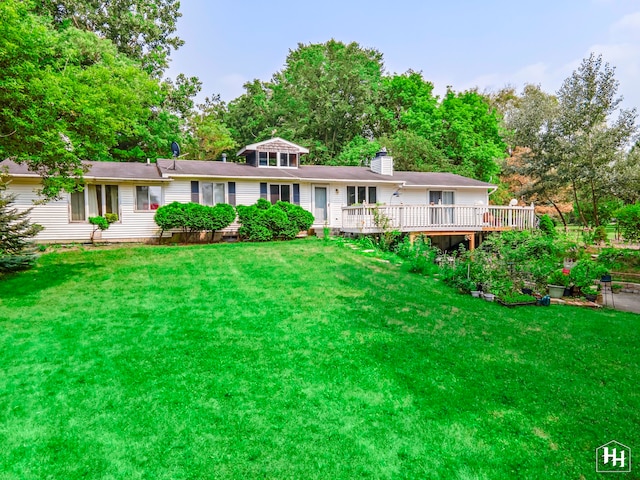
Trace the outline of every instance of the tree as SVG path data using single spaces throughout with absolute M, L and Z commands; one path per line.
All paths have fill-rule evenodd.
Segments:
M 38 232 L 42 230 L 41 226 L 33 224 L 29 221 L 29 216 L 31 209 L 20 211 L 13 206 L 16 196 L 15 194 L 5 194 L 7 180 L 4 176 L 0 175 L 0 273 L 4 273 L 12 271 L 21 270 L 31 266 L 35 258 L 29 250 L 30 239 L 34 237 Z
M 231 151 L 237 148 L 237 144 L 233 138 L 231 132 L 223 122 L 222 117 L 224 110 L 224 103 L 220 101 L 219 96 L 211 98 L 206 98 L 204 104 L 198 105 L 198 112 L 191 115 L 188 121 L 188 126 L 191 137 L 189 158 L 201 160 L 212 159 L 218 159 L 222 153 Z
M 539 85 L 527 84 L 518 99 L 509 103 L 504 112 L 504 124 L 507 130 L 506 137 L 511 146 L 512 156 L 505 165 L 506 181 L 518 180 L 520 184 L 519 188 L 515 188 L 515 195 L 526 197 L 528 201 L 551 203 L 566 227 L 567 223 L 560 204 L 568 201 L 566 181 L 558 176 L 555 146 L 555 126 L 559 113 L 559 107 L 557 98 L 542 91 Z
M 606 181 L 610 176 L 611 167 L 620 153 L 628 146 L 637 129 L 635 122 L 637 111 L 621 109 L 617 119 L 612 119 L 612 115 L 617 111 L 622 98 L 617 96 L 619 82 L 615 80 L 614 69 L 607 63 L 602 63 L 602 56 L 591 54 L 569 78 L 566 79 L 558 92 L 559 110 L 553 133 L 558 173 L 559 177 L 571 184 L 578 212 L 580 209 L 579 190 L 589 199 L 593 210 L 593 220 L 595 227 L 600 225 L 598 206 Z
M 238 144 L 247 144 L 266 139 L 275 134 L 309 147 L 310 153 L 305 160 L 314 163 L 324 163 L 335 156 L 356 136 L 371 137 L 371 121 L 375 114 L 383 67 L 381 54 L 375 50 L 362 48 L 356 43 L 345 44 L 334 40 L 321 44 L 299 44 L 296 50 L 290 51 L 283 70 L 274 74 L 271 81 L 263 83 L 257 80 L 245 85 L 246 93 L 230 103 L 227 123 Z
M 500 171 L 500 166 L 498 162 L 506 157 L 506 145 L 502 139 L 500 129 L 500 118 L 497 112 L 482 95 L 474 91 L 458 93 L 449 90 L 443 99 L 439 108 L 442 121 L 437 135 L 434 139 L 434 145 L 440 149 L 456 168 L 456 173 L 489 182 L 495 182 Z
M 168 67 L 168 58 L 172 48 L 177 49 L 185 43 L 173 34 L 176 30 L 176 22 L 181 15 L 179 11 L 180 0 L 46 0 L 38 4 L 38 14 L 47 14 L 61 30 L 71 25 L 78 29 L 94 33 L 113 42 L 119 52 L 141 63 L 146 72 L 158 77 Z
M 81 31 L 71 26 L 54 30 L 46 19 L 32 13 L 29 1 L 7 0 L 0 3 L 0 53 L 0 158 L 10 157 L 19 162 L 27 162 L 30 169 L 43 175 L 43 193 L 48 197 L 56 197 L 62 189 L 74 190 L 83 171 L 81 160 L 125 160 L 152 157 L 167 151 L 179 128 L 178 117 L 160 110 L 165 95 L 158 81 L 142 71 L 134 61 L 117 52 L 113 45 L 92 33 Z

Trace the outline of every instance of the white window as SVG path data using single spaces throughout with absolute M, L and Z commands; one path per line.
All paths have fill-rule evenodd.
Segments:
M 219 203 L 225 203 L 225 184 L 223 183 L 202 182 L 196 181 L 191 181 L 191 201 L 195 203 L 200 203 L 204 205 L 213 206 Z
M 347 186 L 347 205 L 362 204 L 368 203 L 369 204 L 373 204 L 377 203 L 377 187 L 373 186 Z
M 292 153 L 278 152 L 280 153 L 272 152 L 258 152 L 258 165 L 265 167 L 298 167 L 298 154 Z
M 108 213 L 119 214 L 119 190 L 117 185 L 85 185 L 83 192 L 74 192 L 70 194 L 70 200 L 71 222 L 84 222 L 90 217 L 99 216 L 103 216 Z
M 161 204 L 162 188 L 159 186 L 136 186 L 136 210 L 142 211 L 157 210 Z

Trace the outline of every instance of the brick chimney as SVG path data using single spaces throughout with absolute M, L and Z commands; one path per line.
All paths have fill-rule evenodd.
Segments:
M 383 147 L 380 151 L 376 153 L 376 156 L 372 159 L 370 168 L 372 172 L 383 175 L 393 176 L 393 158 L 387 155 L 387 150 Z

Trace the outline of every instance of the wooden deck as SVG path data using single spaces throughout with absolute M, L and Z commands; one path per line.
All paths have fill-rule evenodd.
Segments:
M 536 218 L 533 205 L 524 207 L 520 206 L 486 206 L 464 205 L 396 205 L 390 206 L 363 205 L 359 206 L 342 207 L 342 231 L 346 233 L 357 233 L 366 234 L 379 233 L 385 230 L 393 230 L 409 233 L 423 233 L 429 235 L 467 235 L 478 232 L 532 229 L 536 227 Z

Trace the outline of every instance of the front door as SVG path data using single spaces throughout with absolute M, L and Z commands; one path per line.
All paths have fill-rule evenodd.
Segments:
M 327 212 L 328 208 L 327 201 L 327 187 L 314 186 L 314 211 L 315 223 L 325 223 L 328 218 Z

